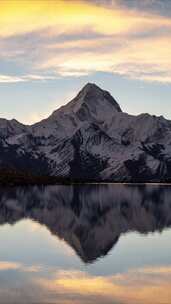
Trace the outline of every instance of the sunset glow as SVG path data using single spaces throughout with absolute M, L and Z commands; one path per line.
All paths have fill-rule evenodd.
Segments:
M 96 297 L 96 302 L 98 298 L 98 303 L 111 303 L 136 304 L 154 304 L 152 303 L 160 304 L 164 303 L 169 304 L 171 295 L 170 287 L 171 277 L 171 273 L 170 268 L 153 268 L 135 269 L 127 273 L 119 274 L 109 277 L 94 277 L 84 273 L 78 272 L 59 272 L 56 276 L 58 277 L 53 281 L 44 279 L 40 279 L 36 282 L 41 288 L 50 292 L 66 294 L 61 300 L 61 304 L 66 302 L 70 295 L 74 295 L 78 299 L 80 304 L 85 303 L 92 297 Z M 156 294 L 161 295 L 156 298 Z M 72 303 L 70 301 L 66 303 Z
M 90 78 L 96 82 L 99 76 L 103 74 L 116 77 L 119 81 L 123 79 L 127 81 L 141 81 L 145 86 L 149 84 L 156 85 L 169 85 L 171 81 L 171 17 L 165 13 L 150 8 L 151 1 L 145 1 L 142 9 L 139 8 L 139 0 L 133 9 L 126 0 L 112 1 L 73 1 L 61 0 L 57 1 L 49 0 L 30 1 L 26 0 L 1 0 L 0 5 L 0 85 L 9 84 L 14 85 L 45 82 L 49 83 L 63 81 L 68 78 L 72 81 L 79 80 L 80 86 Z M 48 104 L 43 113 L 31 113 L 27 120 L 31 123 L 31 117 L 44 117 L 49 113 L 52 106 Z M 65 99 L 64 95 L 59 102 L 53 106 L 58 107 L 63 104 Z M 24 116 L 20 118 L 25 121 Z

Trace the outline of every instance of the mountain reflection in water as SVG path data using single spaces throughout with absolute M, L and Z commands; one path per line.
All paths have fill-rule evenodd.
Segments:
M 42 263 L 25 265 L 16 259 L 10 262 L 12 253 L 3 254 L 2 247 L 0 250 L 0 282 L 2 282 L 0 289 L 0 304 L 2 300 L 7 303 L 29 303 L 33 302 L 50 303 L 90 303 L 143 304 L 164 303 L 169 304 L 171 297 L 171 262 L 170 253 L 161 260 L 159 254 L 156 266 L 152 261 L 155 250 L 147 260 L 141 261 L 140 267 L 127 261 L 132 242 L 139 244 L 131 253 L 136 260 L 136 251 L 141 245 L 137 235 L 152 236 L 154 232 L 161 232 L 171 226 L 171 187 L 155 185 L 144 186 L 112 185 L 82 185 L 35 187 L 23 187 L 0 189 L 0 242 L 8 240 L 10 234 L 9 230 L 19 226 L 16 239 L 20 247 L 17 254 L 21 254 L 23 245 L 19 243 L 18 236 L 30 220 L 34 224 L 38 223 L 43 230 L 41 242 L 45 234 L 45 229 L 50 232 L 53 237 L 53 243 L 61 240 L 61 244 L 69 245 L 68 250 L 72 248 L 85 266 L 73 266 L 68 269 L 67 259 L 64 266 L 58 264 L 58 270 L 53 267 L 49 258 L 49 274 L 45 273 Z M 25 287 L 18 285 L 13 293 L 13 281 L 5 274 L 7 285 L 3 286 L 4 271 L 18 273 L 29 273 L 29 284 L 33 285 L 36 289 L 34 298 L 34 288 L 29 289 L 27 282 Z M 106 258 L 100 258 L 117 251 L 121 239 L 124 245 L 124 237 L 132 235 L 132 239 L 128 239 L 121 252 L 116 266 L 114 256 L 110 256 L 110 261 L 113 265 L 102 266 Z M 31 252 L 31 240 L 30 243 L 30 264 L 36 252 Z M 25 293 L 33 293 L 23 300 L 21 289 Z M 167 242 L 162 242 L 163 249 L 168 253 Z M 160 292 L 160 297 L 155 300 L 154 291 Z M 3 229 L 8 229 L 6 236 L 1 237 Z M 68 254 L 68 260 L 74 259 L 73 255 Z M 32 236 L 36 235 L 37 231 L 33 229 Z M 4 289 L 9 295 L 4 294 Z M 43 299 L 39 296 L 44 294 Z M 158 248 L 162 247 L 158 243 Z M 48 252 L 46 256 L 48 262 Z M 125 258 L 120 256 L 125 254 Z M 15 292 L 20 289 L 20 293 Z M 3 278 L 1 276 L 3 270 Z
M 93 261 L 102 256 L 106 255 L 117 242 L 121 235 L 129 231 L 135 231 L 145 234 L 150 232 L 159 231 L 171 226 L 171 187 L 155 186 L 128 186 L 118 185 L 114 186 L 110 185 L 73 185 L 69 186 L 56 186 L 23 188 L 12 188 L 0 191 L 0 225 L 7 223 L 13 224 L 24 218 L 28 218 L 46 226 L 50 231 L 54 235 L 61 239 L 63 239 L 72 247 L 85 263 Z

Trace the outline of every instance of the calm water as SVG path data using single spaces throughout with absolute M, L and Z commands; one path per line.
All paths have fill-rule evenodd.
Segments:
M 171 304 L 171 186 L 145 186 L 97 185 L 85 185 L 83 186 L 58 186 L 0 189 L 0 303 L 32 303 L 88 304 L 92 303 L 105 304 Z

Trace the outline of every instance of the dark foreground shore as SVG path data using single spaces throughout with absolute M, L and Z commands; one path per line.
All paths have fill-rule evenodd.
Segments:
M 84 180 L 86 179 L 74 179 L 62 177 L 48 176 L 35 176 L 29 173 L 20 172 L 13 170 L 8 170 L 4 169 L 6 170 L 0 170 L 0 186 L 4 186 L 33 185 L 52 185 L 61 184 L 65 185 L 74 184 L 97 184 L 95 183 L 103 184 L 107 183 L 120 184 L 134 184 L 136 185 L 141 184 L 139 185 L 148 184 L 160 184 L 167 185 L 165 184 L 171 185 L 171 181 L 168 180 L 164 181 L 157 180 L 149 181 L 141 180 L 137 180 L 125 181 L 123 178 L 123 181 L 119 181 L 92 179 Z

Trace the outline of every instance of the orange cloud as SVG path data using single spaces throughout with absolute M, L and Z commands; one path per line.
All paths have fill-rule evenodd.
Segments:
M 17 270 L 19 269 L 21 265 L 18 263 L 11 262 L 5 261 L 0 261 L 0 271 L 13 270 Z
M 72 298 L 77 299 L 79 304 L 86 303 L 86 299 L 91 299 L 91 303 L 111 303 L 136 304 L 164 304 L 170 304 L 171 294 L 171 271 L 170 267 L 161 267 L 157 268 L 152 268 L 136 269 L 129 272 L 108 277 L 97 276 L 92 276 L 82 272 L 76 271 L 59 271 L 54 280 L 39 279 L 37 283 L 44 291 L 47 290 L 49 295 L 51 293 L 61 294 L 60 303 L 72 303 L 69 301 L 67 302 L 68 295 L 72 295 Z
M 115 73 L 136 79 L 141 79 L 147 81 L 156 81 L 166 83 L 171 83 L 171 19 L 160 15 L 119 7 L 116 1 L 112 7 L 99 6 L 89 2 L 78 0 L 73 1 L 61 0 L 57 1 L 51 0 L 41 0 L 37 1 L 29 0 L 0 0 L 0 57 L 3 60 L 8 57 L 17 62 L 22 61 L 32 69 L 33 76 L 37 71 L 50 72 L 63 76 L 82 76 L 96 72 L 104 72 Z M 1 82 L 11 82 L 24 81 L 19 77 L 6 76 L 1 75 Z M 26 41 L 18 40 L 19 35 L 23 37 L 28 33 L 30 34 Z M 63 37 L 62 42 L 56 38 Z M 34 80 L 37 78 L 33 77 L 28 79 Z M 76 40 L 73 35 L 78 35 Z M 33 35 L 35 40 L 32 42 Z M 38 79 L 41 80 L 41 74 Z
M 30 266 L 18 263 L 6 261 L 0 261 L 0 271 L 16 270 L 20 272 L 27 273 L 29 280 L 30 287 L 37 291 L 33 296 L 33 301 L 37 300 L 44 301 L 51 303 L 69 304 L 73 303 L 73 298 L 75 303 L 83 304 L 88 303 L 111 304 L 115 303 L 130 304 L 164 304 L 170 304 L 171 294 L 171 266 L 147 267 L 134 269 L 127 271 L 129 272 L 115 274 L 110 276 L 97 276 L 80 271 L 72 270 L 61 270 L 49 269 L 49 273 L 51 274 L 52 278 L 43 275 L 45 270 L 41 265 L 32 265 Z M 12 296 L 14 302 L 16 299 L 16 295 Z M 5 289 L 10 294 L 11 290 Z M 3 290 L 0 290 L 1 294 Z

